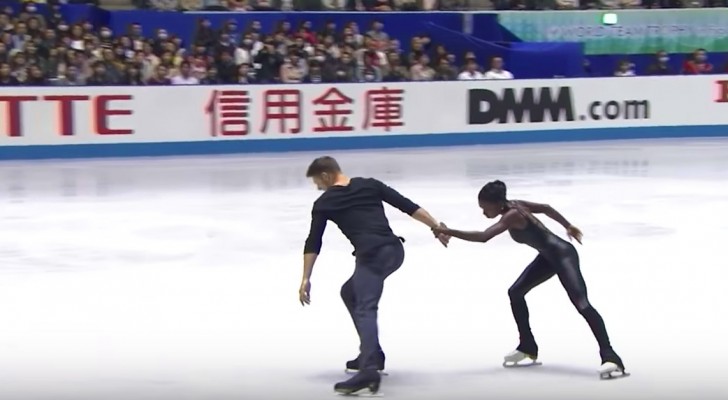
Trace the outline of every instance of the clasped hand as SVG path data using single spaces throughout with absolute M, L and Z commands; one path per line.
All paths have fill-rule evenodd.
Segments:
M 447 247 L 451 238 L 451 236 L 446 234 L 447 229 L 448 229 L 446 225 L 445 224 L 441 222 L 439 226 L 431 228 L 435 236 L 443 245 L 443 246 Z

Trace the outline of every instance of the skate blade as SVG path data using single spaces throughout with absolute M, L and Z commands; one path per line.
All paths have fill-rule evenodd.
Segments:
M 383 397 L 383 392 L 373 392 L 369 391 L 365 388 L 357 392 L 352 392 L 336 391 L 335 393 L 340 396 L 348 397 L 371 398 L 376 398 Z
M 347 374 L 355 374 L 359 372 L 358 370 L 354 370 L 346 369 L 345 372 Z M 376 371 L 381 375 L 379 376 L 386 376 L 390 375 L 386 372 L 382 370 L 378 370 L 380 371 Z
M 538 361 L 533 361 L 527 362 L 529 361 L 521 362 L 514 362 L 504 361 L 502 365 L 503 365 L 504 368 L 524 368 L 529 367 L 538 366 L 542 365 L 542 363 Z
M 612 380 L 629 377 L 631 374 L 627 372 L 623 371 L 610 371 L 612 372 L 604 373 L 600 373 L 600 379 L 603 380 Z

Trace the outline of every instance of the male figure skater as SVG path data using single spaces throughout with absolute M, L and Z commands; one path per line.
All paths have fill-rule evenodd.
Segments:
M 353 394 L 367 388 L 372 393 L 378 392 L 381 378 L 378 372 L 384 369 L 385 356 L 379 344 L 377 318 L 378 304 L 382 294 L 385 279 L 402 266 L 404 258 L 403 239 L 396 236 L 390 227 L 383 208 L 383 201 L 391 205 L 432 229 L 441 226 L 427 211 L 380 181 L 372 178 L 350 178 L 343 174 L 336 160 L 330 157 L 321 157 L 314 160 L 307 170 L 306 176 L 312 179 L 318 189 L 325 192 L 314 202 L 310 231 L 305 243 L 303 277 L 299 292 L 299 298 L 302 305 L 310 304 L 311 274 L 322 244 L 322 237 L 328 220 L 333 221 L 354 246 L 355 268 L 353 275 L 342 287 L 341 296 L 353 320 L 360 339 L 360 354 L 356 359 L 348 362 L 347 368 L 359 371 L 352 379 L 335 384 L 335 391 L 344 394 Z M 445 247 L 450 237 L 439 234 L 435 235 Z

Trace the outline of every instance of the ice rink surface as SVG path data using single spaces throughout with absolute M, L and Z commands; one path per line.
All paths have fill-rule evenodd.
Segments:
M 0 400 L 173 400 L 282 399 L 315 400 L 334 398 L 333 383 L 346 379 L 344 363 L 358 353 L 356 334 L 339 296 L 339 287 L 353 271 L 352 248 L 333 223 L 328 226 L 322 253 L 313 275 L 312 306 L 303 309 L 297 301 L 303 242 L 307 234 L 311 204 L 319 194 L 304 177 L 306 166 L 318 153 L 194 158 L 11 162 L 0 165 Z M 382 387 L 386 399 L 726 399 L 727 310 L 725 245 L 728 234 L 728 140 L 672 140 L 499 146 L 400 151 L 332 152 L 350 176 L 374 176 L 390 184 L 454 228 L 483 229 L 493 222 L 482 217 L 475 198 L 479 188 L 490 179 L 505 180 L 512 198 L 550 203 L 585 233 L 584 246 L 578 246 L 592 304 L 603 315 L 613 343 L 633 376 L 615 381 L 598 380 L 599 351 L 588 327 L 554 278 L 527 295 L 534 332 L 540 346 L 541 368 L 508 370 L 501 367 L 502 357 L 518 344 L 506 290 L 536 254 L 504 235 L 484 245 L 453 241 L 449 249 L 440 248 L 428 229 L 392 208 L 386 209 L 396 233 L 406 238 L 406 264 L 388 280 L 380 310 L 381 339 L 389 361 Z M 557 234 L 565 235 L 558 225 L 542 218 Z

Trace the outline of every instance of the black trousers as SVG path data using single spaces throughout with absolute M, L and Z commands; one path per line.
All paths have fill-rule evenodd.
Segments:
M 378 333 L 377 315 L 379 302 L 383 292 L 384 282 L 387 277 L 400 268 L 404 260 L 404 249 L 401 241 L 393 244 L 384 246 L 364 256 L 357 256 L 355 270 L 352 276 L 341 288 L 341 296 L 351 316 L 360 339 L 360 370 L 377 369 L 377 357 L 381 349 Z
M 520 339 L 518 350 L 533 356 L 538 356 L 538 347 L 531 331 L 528 308 L 524 297 L 530 290 L 557 275 L 569 298 L 577 310 L 585 319 L 589 325 L 600 347 L 600 354 L 604 355 L 612 353 L 611 345 L 604 322 L 601 316 L 591 305 L 588 299 L 586 285 L 580 270 L 578 253 L 572 245 L 568 243 L 568 248 L 555 252 L 547 257 L 540 253 L 527 267 L 511 287 L 508 292 L 510 299 L 513 315 L 518 328 Z

